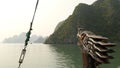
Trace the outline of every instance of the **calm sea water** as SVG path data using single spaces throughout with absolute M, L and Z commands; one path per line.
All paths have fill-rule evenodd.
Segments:
M 27 52 L 23 63 L 21 67 L 22 68 L 82 68 L 82 65 L 81 52 L 78 46 L 72 45 L 60 45 L 38 44 L 30 44 L 29 46 L 28 44 Z M 17 68 L 18 66 L 18 61 L 21 51 L 23 47 L 23 44 L 0 44 L 0 68 Z M 111 55 L 114 55 L 115 59 L 111 60 L 111 64 L 107 64 L 101 65 L 101 68 L 118 68 L 118 67 L 120 64 L 120 46 L 118 46 L 114 47 L 114 48 L 116 52 Z

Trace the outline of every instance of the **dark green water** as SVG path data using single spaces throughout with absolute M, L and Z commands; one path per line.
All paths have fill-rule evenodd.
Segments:
M 118 68 L 119 67 L 120 68 L 120 44 L 117 44 L 116 46 L 111 49 L 114 49 L 115 53 L 109 54 L 111 55 L 115 58 L 113 59 L 110 60 L 110 64 L 105 64 L 101 65 L 101 68 Z
M 79 47 L 75 45 L 59 45 L 43 44 L 30 44 L 27 49 L 27 52 L 25 58 L 24 63 L 23 63 L 21 68 L 82 68 L 82 61 L 81 52 Z M 0 68 L 17 68 L 18 64 L 18 61 L 21 50 L 23 48 L 23 44 L 0 44 L 0 55 L 1 53 L 0 62 Z M 113 48 L 116 52 L 112 54 L 115 58 L 111 60 L 110 59 L 111 64 L 107 64 L 101 65 L 101 68 L 118 68 L 118 67 L 120 64 L 120 48 L 119 50 L 120 46 L 118 44 L 115 48 L 114 46 Z
M 64 46 L 58 45 L 52 45 L 52 47 L 54 47 L 56 51 L 57 52 L 64 55 L 66 58 L 67 59 L 73 61 L 71 62 L 67 62 L 68 66 L 70 66 L 69 68 L 82 68 L 82 60 L 80 48 L 78 46 L 70 45 L 62 45 Z M 115 52 L 111 54 L 110 55 L 114 57 L 114 59 L 110 59 L 110 64 L 103 64 L 99 66 L 102 68 L 118 68 L 120 65 L 120 45 L 118 45 L 114 47 L 111 47 Z M 74 65 L 74 67 L 73 67 L 70 65 Z
M 78 46 L 74 45 L 70 45 L 66 44 L 68 45 L 51 45 L 51 47 L 56 51 L 53 51 L 59 54 L 58 56 L 60 64 L 60 65 L 63 64 L 64 65 L 65 64 L 66 65 L 65 68 L 82 68 L 82 61 L 80 60 L 82 60 L 80 48 Z M 65 60 L 65 62 L 61 62 L 61 60 Z M 63 68 L 64 68 L 64 67 L 63 66 Z

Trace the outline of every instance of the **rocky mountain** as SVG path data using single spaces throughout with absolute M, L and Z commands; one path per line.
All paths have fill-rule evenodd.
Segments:
M 77 43 L 77 39 L 76 36 L 78 27 L 83 28 L 90 31 L 94 32 L 96 34 L 108 37 L 109 38 L 113 41 L 119 41 L 120 39 L 120 0 L 98 0 L 91 5 L 89 5 L 81 3 L 77 6 L 76 6 L 75 10 L 74 10 L 72 15 L 71 15 L 66 19 L 63 24 L 58 27 L 60 28 L 57 28 L 53 34 L 49 36 L 45 42 L 46 43 L 61 44 L 65 43 L 64 44 L 68 43 L 71 44 L 75 44 Z
M 42 36 L 38 37 L 38 39 L 33 42 L 35 43 L 44 43 L 47 37 L 43 37 Z
M 26 33 L 25 32 L 21 33 L 21 34 L 10 37 L 3 40 L 3 43 L 24 43 L 26 38 Z M 44 38 L 40 36 L 32 35 L 30 39 L 30 42 L 35 43 L 43 43 L 45 39 Z M 39 42 L 39 40 L 40 40 L 40 41 Z

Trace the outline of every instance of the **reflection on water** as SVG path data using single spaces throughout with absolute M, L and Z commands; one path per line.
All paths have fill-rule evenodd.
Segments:
M 58 68 L 82 68 L 81 58 L 80 49 L 75 45 L 52 45 L 49 47 L 52 47 L 53 51 L 56 55 L 57 60 L 56 58 L 57 61 L 57 65 L 60 67 Z
M 32 44 L 28 46 L 26 55 L 23 63 L 21 67 L 22 68 L 79 68 L 83 67 L 81 65 L 81 60 L 80 51 L 78 47 L 73 45 L 55 45 L 39 44 Z M 23 47 L 23 44 L 0 44 L 0 52 L 1 56 L 0 61 L 0 68 L 17 68 L 18 66 L 18 62 L 19 56 Z
M 27 52 L 25 58 L 24 63 L 23 63 L 21 68 L 82 68 L 81 52 L 80 51 L 79 47 L 78 47 L 75 45 L 56 45 L 40 44 L 30 44 L 27 49 Z M 0 68 L 17 68 L 18 66 L 18 61 L 21 50 L 23 48 L 23 44 L 0 44 Z M 107 64 L 101 65 L 101 68 L 117 68 L 120 64 L 120 46 L 118 46 L 114 47 L 114 48 L 116 52 L 111 55 L 114 55 L 115 57 L 115 59 L 111 60 L 111 64 Z

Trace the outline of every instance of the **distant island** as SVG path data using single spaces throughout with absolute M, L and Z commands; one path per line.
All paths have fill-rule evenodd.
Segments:
M 10 37 L 3 40 L 3 43 L 24 43 L 26 38 L 26 33 L 25 32 L 21 33 L 21 34 Z M 33 43 L 44 43 L 44 42 L 46 38 L 45 38 L 41 36 L 32 35 L 30 39 L 30 42 Z
M 46 39 L 45 43 L 50 44 L 76 44 L 77 42 L 76 33 L 77 35 L 77 29 L 80 28 L 85 28 L 83 29 L 88 30 L 94 32 L 96 34 L 101 35 L 107 37 L 112 41 L 119 41 L 120 39 L 120 0 L 97 0 L 97 1 L 90 5 L 89 5 L 82 3 L 81 3 L 77 6 L 76 7 L 72 15 L 71 15 L 65 20 L 61 22 L 57 25 L 55 30 L 53 34 L 52 34 Z

